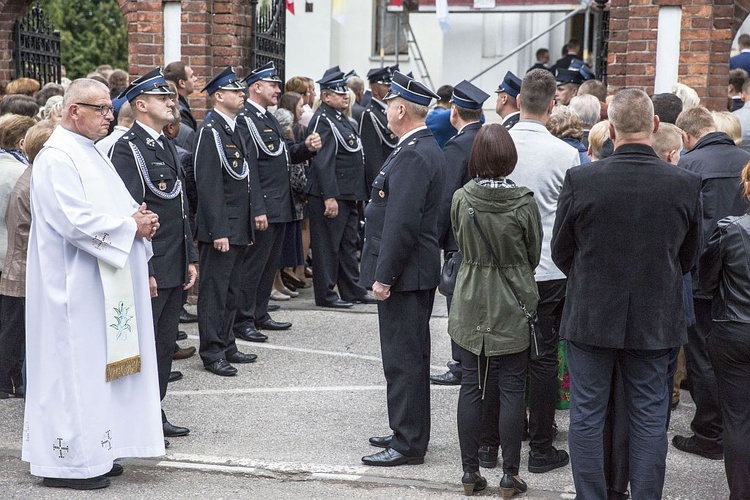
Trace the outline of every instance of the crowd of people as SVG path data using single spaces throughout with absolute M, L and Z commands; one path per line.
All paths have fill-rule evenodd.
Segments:
M 578 55 L 579 45 L 571 39 L 561 59 L 549 67 L 549 51 L 539 50 L 536 64 L 521 78 L 509 71 L 496 88 L 495 124 L 482 112 L 490 95 L 467 80 L 432 90 L 396 66 L 371 69 L 364 78 L 332 66 L 317 80 L 297 75 L 283 82 L 270 62 L 239 76 L 230 66 L 215 75 L 199 75 L 179 60 L 130 80 L 126 72 L 103 66 L 86 78 L 43 86 L 25 77 L 8 83 L 0 112 L 0 398 L 27 397 L 22 456 L 48 487 L 101 489 L 123 470 L 118 457 L 163 455 L 168 438 L 189 435 L 190 429 L 172 424 L 160 407 L 170 381 L 180 378 L 171 361 L 194 356 L 195 347 L 180 347 L 180 322 L 197 321 L 200 341 L 197 351 L 207 372 L 231 377 L 258 355 L 239 351 L 236 341 L 267 342 L 269 333 L 294 327 L 270 317 L 276 303 L 298 296 L 297 288 L 312 287 L 316 306 L 344 310 L 356 304 L 377 304 L 390 433 L 369 438 L 381 451 L 361 457 L 366 466 L 423 464 L 430 437 L 430 384 L 460 385 L 457 422 L 465 494 L 487 488 L 479 468 L 503 467 L 500 489 L 504 499 L 528 490 L 520 470 L 522 440 L 529 439 L 528 472 L 545 473 L 571 464 L 577 496 L 584 499 L 661 498 L 664 482 L 669 418 L 686 386 L 697 406 L 690 436 L 674 436 L 674 448 L 709 459 L 724 459 L 732 499 L 750 498 L 750 405 L 747 400 L 749 339 L 747 198 L 750 192 L 750 83 L 746 69 L 731 68 L 728 109 L 708 111 L 693 89 L 678 83 L 671 92 L 649 96 L 636 88 L 610 94 Z M 430 375 L 430 318 L 438 284 L 448 304 L 452 357 L 444 374 Z M 554 447 L 556 408 L 570 408 L 569 452 Z M 198 93 L 198 80 L 212 105 L 202 122 L 192 114 L 189 97 Z M 197 317 L 183 307 L 197 282 Z M 739 42 L 750 53 L 750 36 Z

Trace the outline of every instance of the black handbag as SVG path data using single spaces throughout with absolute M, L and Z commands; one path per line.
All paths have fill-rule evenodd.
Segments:
M 449 296 L 453 295 L 455 287 L 456 278 L 462 262 L 462 255 L 460 251 L 455 251 L 450 254 L 444 263 L 442 268 L 440 280 L 438 287 L 440 293 L 445 296 Z
M 489 250 L 493 260 L 500 270 L 500 274 L 512 292 L 516 301 L 526 317 L 529 327 L 530 340 L 529 359 L 536 361 L 545 355 L 545 350 L 543 341 L 539 326 L 538 316 L 535 311 L 532 315 L 528 310 L 508 278 L 506 277 L 489 241 L 475 219 L 475 214 L 474 209 L 467 198 L 466 202 L 468 206 L 468 212 L 473 226 L 477 231 Z

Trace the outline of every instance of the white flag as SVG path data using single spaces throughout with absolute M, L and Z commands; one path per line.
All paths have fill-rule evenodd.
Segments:
M 436 16 L 441 29 L 444 34 L 446 34 L 450 31 L 451 23 L 450 25 L 449 13 L 448 0 L 436 0 Z

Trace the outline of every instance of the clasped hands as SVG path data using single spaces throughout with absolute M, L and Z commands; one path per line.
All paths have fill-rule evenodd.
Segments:
M 147 209 L 146 203 L 142 203 L 138 210 L 132 215 L 137 225 L 136 237 L 141 238 L 145 238 L 150 241 L 153 237 L 160 226 L 158 219 L 159 219 L 157 214 Z

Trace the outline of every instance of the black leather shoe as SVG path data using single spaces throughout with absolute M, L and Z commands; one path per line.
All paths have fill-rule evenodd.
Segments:
M 226 356 L 226 360 L 231 363 L 251 363 L 257 361 L 257 355 L 250 353 L 243 353 L 238 351 Z
M 362 457 L 362 461 L 365 465 L 389 467 L 403 465 L 418 465 L 424 463 L 424 457 L 408 457 L 391 448 L 387 448 L 382 451 L 374 454 Z
M 109 479 L 103 476 L 99 476 L 94 478 L 82 479 L 50 478 L 43 478 L 42 484 L 47 487 L 64 488 L 68 488 L 76 490 L 88 490 L 101 489 L 110 486 L 111 482 Z
M 188 336 L 186 332 L 184 331 L 178 331 L 177 341 L 187 340 Z
M 672 443 L 674 447 L 681 451 L 697 455 L 714 460 L 721 460 L 724 458 L 723 451 L 706 450 L 698 445 L 695 436 L 688 437 L 677 435 L 672 438 Z
M 268 338 L 267 336 L 261 333 L 253 326 L 247 326 L 234 331 L 234 334 L 236 338 L 251 342 L 265 342 Z
M 189 358 L 196 354 L 196 347 L 191 346 L 184 348 L 180 348 L 175 351 L 172 356 L 172 360 L 180 360 Z
M 531 449 L 529 452 L 528 471 L 532 473 L 544 473 L 558 468 L 563 467 L 569 463 L 569 454 L 564 450 L 558 450 L 553 447 L 550 452 L 543 454 L 535 452 Z
M 281 272 L 281 279 L 283 284 L 288 288 L 293 291 L 297 288 L 305 288 L 305 283 L 297 278 L 285 272 Z
M 439 375 L 430 375 L 430 383 L 437 385 L 461 385 L 461 379 L 455 376 L 450 370 L 444 373 Z
M 275 330 L 277 331 L 282 330 L 286 330 L 292 327 L 292 323 L 288 322 L 277 322 L 270 318 L 263 321 L 257 322 L 255 324 L 256 328 L 262 330 Z
M 281 307 L 281 306 L 277 304 L 269 304 L 267 308 L 267 311 L 270 312 L 276 311 L 282 308 Z
M 182 323 L 190 323 L 197 322 L 198 318 L 198 316 L 189 312 L 183 307 L 181 310 L 179 318 L 179 322 Z
M 123 466 L 117 463 L 113 463 L 112 469 L 103 476 L 108 477 L 115 477 L 119 476 L 123 474 L 124 470 Z
M 337 300 L 320 304 L 317 304 L 321 307 L 332 308 L 343 309 L 347 309 L 352 307 L 353 303 L 338 299 Z
M 492 446 L 480 446 L 478 452 L 478 456 L 479 466 L 485 468 L 493 468 L 497 467 L 498 457 L 498 447 Z
M 363 296 L 363 297 L 355 299 L 350 302 L 357 304 L 377 304 L 378 300 L 369 294 L 367 294 Z
M 521 480 L 517 480 L 509 474 L 504 474 L 501 480 L 500 485 L 500 491 L 504 500 L 506 500 L 518 493 L 522 493 L 526 492 L 528 487 L 526 483 Z
M 369 438 L 369 443 L 376 447 L 384 448 L 388 448 L 394 435 L 389 435 L 387 436 L 383 436 L 379 437 L 377 436 Z
M 475 472 L 465 472 L 461 480 L 464 490 L 464 494 L 467 496 L 472 496 L 476 492 L 483 491 L 487 486 L 487 480 L 480 475 L 479 471 Z
M 182 379 L 183 377 L 183 373 L 179 371 L 171 371 L 168 378 L 168 383 L 174 382 Z
M 207 365 L 205 365 L 205 369 L 215 374 L 222 376 L 231 376 L 236 375 L 237 371 L 235 367 L 231 366 L 227 360 L 223 359 L 219 359 Z
M 176 426 L 167 421 L 163 422 L 163 432 L 165 437 L 180 437 L 188 435 L 190 431 L 188 428 Z
M 166 439 L 164 439 L 165 450 L 166 448 L 167 450 L 170 446 L 170 442 Z

